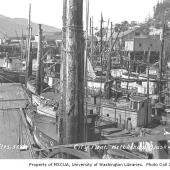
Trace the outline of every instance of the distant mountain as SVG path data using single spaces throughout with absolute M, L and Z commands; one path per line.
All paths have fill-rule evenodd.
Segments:
M 0 16 L 0 38 L 9 37 L 22 37 L 22 31 L 24 35 L 27 35 L 28 19 L 20 18 L 12 18 L 1 15 Z M 42 28 L 44 32 L 61 32 L 61 30 L 57 28 L 51 26 L 45 25 L 42 24 Z M 35 23 L 31 23 L 32 29 L 32 31 L 33 35 L 37 35 L 38 29 L 38 25 Z

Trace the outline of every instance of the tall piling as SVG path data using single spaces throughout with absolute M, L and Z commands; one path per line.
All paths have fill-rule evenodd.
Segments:
M 60 137 L 63 136 L 63 143 L 66 144 L 75 143 L 84 141 L 84 48 L 83 25 L 82 19 L 83 15 L 83 0 L 63 0 L 67 3 L 64 5 L 65 9 L 63 11 L 65 12 L 64 16 L 63 25 L 65 28 L 65 36 L 63 42 L 65 42 L 65 53 L 63 53 L 64 57 L 62 58 L 64 63 L 62 71 L 64 78 L 62 89 L 64 94 L 62 100 L 63 108 L 62 112 L 63 118 L 63 128 L 59 127 L 59 131 L 63 134 L 60 133 Z

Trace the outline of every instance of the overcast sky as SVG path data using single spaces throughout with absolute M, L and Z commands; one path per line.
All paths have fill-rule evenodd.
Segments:
M 153 6 L 159 1 L 157 0 L 89 0 L 90 2 L 90 16 L 94 16 L 95 25 L 98 26 L 100 18 L 101 12 L 103 13 L 104 20 L 108 21 L 108 17 L 114 23 L 120 22 L 124 20 L 126 20 L 130 21 L 135 20 L 140 22 L 145 20 L 149 15 L 149 13 L 152 17 L 153 11 Z M 32 7 L 32 21 L 35 22 L 49 25 L 54 26 L 60 28 L 62 27 L 62 0 L 0 0 L 0 14 L 3 15 L 14 18 L 16 17 L 19 18 L 28 18 L 28 5 L 31 1 Z

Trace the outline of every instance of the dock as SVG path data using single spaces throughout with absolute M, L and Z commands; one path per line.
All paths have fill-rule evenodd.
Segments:
M 23 89 L 21 84 L 13 83 L 7 84 L 9 83 L 2 83 L 4 84 L 0 84 L 0 137 L 0 158 L 7 159 L 29 159 L 33 158 L 33 153 L 31 147 L 32 141 L 31 136 L 27 127 L 22 110 L 27 104 L 28 102 L 28 98 L 24 92 L 24 89 Z

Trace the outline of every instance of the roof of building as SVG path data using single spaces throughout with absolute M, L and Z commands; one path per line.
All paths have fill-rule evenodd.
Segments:
M 160 37 L 159 37 L 155 35 L 156 36 L 147 35 L 143 35 L 139 37 L 134 37 L 130 39 L 126 39 L 126 41 L 131 41 L 142 40 L 149 41 L 147 40 L 160 41 L 161 43 Z
M 165 104 L 159 102 L 155 104 L 154 108 L 155 108 L 159 109 L 160 107 L 160 109 L 165 107 Z
M 46 32 L 43 34 L 45 38 L 45 40 L 50 41 L 54 40 L 52 41 L 61 40 L 62 40 L 62 32 Z
M 130 34 L 131 33 L 132 33 L 138 30 L 142 30 L 146 28 L 146 26 L 145 25 L 141 25 L 143 26 L 134 27 L 130 29 L 129 29 L 126 31 L 118 33 L 119 32 L 114 33 L 113 36 L 114 40 L 117 36 L 120 38 L 122 38 Z M 119 33 L 119 37 L 118 35 Z
M 151 79 L 155 79 L 153 80 L 157 79 L 157 75 L 151 74 L 149 74 L 149 77 Z M 143 73 L 138 76 L 142 78 L 147 78 L 148 76 L 147 74 L 143 74 Z
M 143 101 L 147 99 L 147 97 L 141 96 L 134 96 L 129 99 L 132 101 L 140 102 Z
M 93 41 L 98 41 L 97 37 L 94 35 L 93 37 Z M 92 40 L 92 36 L 90 34 L 88 37 L 88 40 L 92 41 L 90 40 Z
M 121 38 L 139 29 L 140 27 L 136 28 L 133 28 L 123 32 L 117 33 L 119 32 L 115 32 L 113 35 L 113 38 L 116 38 L 117 36 L 120 38 Z M 119 36 L 118 35 L 119 33 Z

